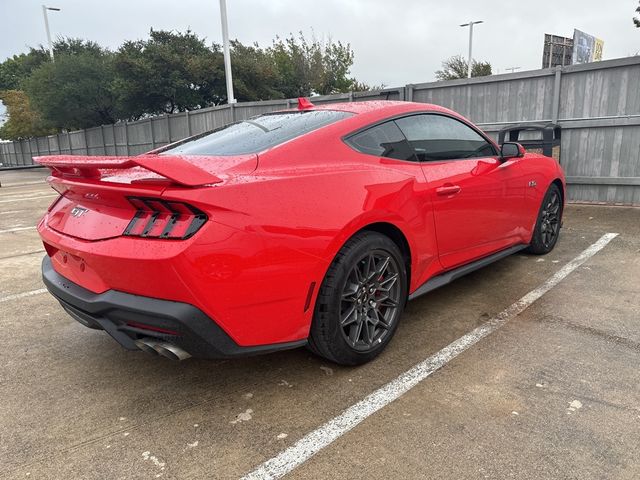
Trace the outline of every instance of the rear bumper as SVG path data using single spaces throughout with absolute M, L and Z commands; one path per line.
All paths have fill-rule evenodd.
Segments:
M 240 346 L 231 339 L 219 325 L 199 309 L 190 304 L 130 294 L 113 290 L 108 290 L 102 293 L 94 293 L 70 281 L 55 271 L 48 256 L 45 256 L 42 263 L 42 272 L 44 284 L 50 292 L 73 318 L 89 328 L 104 330 L 126 349 L 136 350 L 135 340 L 145 337 L 150 337 L 175 344 L 195 357 L 204 358 L 228 358 L 254 355 L 295 348 L 305 345 L 307 340 L 246 347 Z

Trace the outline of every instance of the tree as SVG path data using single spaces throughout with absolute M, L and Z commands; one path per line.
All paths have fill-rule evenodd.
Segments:
M 29 78 L 32 72 L 42 64 L 46 62 L 50 61 L 49 53 L 42 47 L 37 49 L 31 48 L 28 53 L 19 54 L 7 59 L 0 64 L 0 91 L 7 90 L 14 90 L 21 89 L 24 81 Z
M 57 55 L 54 62 L 45 63 L 35 70 L 25 84 L 25 89 L 33 106 L 41 115 L 45 122 L 60 129 L 79 129 L 113 123 L 119 118 L 117 111 L 114 83 L 113 54 L 87 41 L 85 50 L 76 44 L 71 50 Z
M 279 73 L 274 58 L 257 44 L 246 46 L 236 40 L 231 42 L 232 67 L 235 97 L 240 101 L 253 101 L 284 98 L 284 94 L 279 90 Z M 226 98 L 226 86 L 224 95 Z
M 38 128 L 48 126 L 57 129 L 87 128 L 124 119 L 134 120 L 148 116 L 207 107 L 227 101 L 223 55 L 221 47 L 216 44 L 207 45 L 204 39 L 191 32 L 151 31 L 147 39 L 126 42 L 114 53 L 94 42 L 70 38 L 58 40 L 54 45 L 55 62 L 51 62 L 48 51 L 41 46 L 0 63 L 0 90 L 23 91 L 22 108 L 13 108 L 13 112 L 29 111 L 38 118 Z M 257 44 L 245 45 L 236 40 L 231 42 L 235 96 L 242 102 L 366 90 L 368 86 L 349 76 L 355 56 L 350 45 L 332 41 L 307 40 L 301 32 L 297 37 L 277 38 L 270 47 L 264 48 Z M 20 120 L 22 126 L 30 121 Z
M 39 114 L 32 109 L 28 98 L 24 91 L 17 90 L 5 90 L 0 93 L 0 99 L 7 109 L 7 115 L 8 119 L 0 128 L 0 138 L 7 140 L 15 140 L 49 134 L 51 129 L 47 128 L 42 121 Z
M 279 75 L 279 85 L 278 90 L 287 98 L 320 94 L 327 94 L 348 92 L 357 84 L 356 80 L 347 76 L 354 60 L 354 54 L 349 44 L 330 41 L 323 43 L 314 38 L 310 43 L 301 32 L 297 38 L 292 35 L 284 39 L 277 38 L 268 50 L 274 61 Z
M 223 58 L 219 46 L 207 47 L 203 39 L 189 31 L 185 33 L 176 33 L 168 31 L 150 30 L 150 39 L 125 42 L 118 51 L 115 59 L 116 85 L 121 109 L 127 118 L 135 119 L 150 114 L 171 113 L 205 107 L 219 103 L 223 100 L 224 84 Z
M 436 78 L 440 81 L 467 78 L 468 74 L 468 61 L 460 55 L 450 57 L 450 58 L 442 62 L 442 70 L 435 71 Z M 492 68 L 489 62 L 478 62 L 473 59 L 471 75 L 473 77 L 487 76 L 492 74 Z
M 13 56 L 0 64 L 0 91 L 4 90 L 21 89 L 23 86 L 23 82 L 27 80 L 34 71 L 44 63 L 50 62 L 50 56 L 47 50 L 41 45 L 36 48 L 30 48 L 29 52 Z M 98 43 L 72 38 L 62 38 L 55 41 L 53 47 L 54 55 L 88 53 L 99 55 L 102 50 Z
M 640 28 L 640 18 L 638 17 L 633 17 L 633 21 L 636 27 L 639 28 Z M 636 12 L 640 14 L 640 6 L 636 8 Z

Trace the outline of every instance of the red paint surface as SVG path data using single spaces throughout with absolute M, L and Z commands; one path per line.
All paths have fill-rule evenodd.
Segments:
M 565 178 L 558 164 L 552 158 L 531 154 L 503 162 L 496 157 L 421 163 L 380 158 L 356 152 L 342 141 L 342 137 L 371 123 L 409 112 L 444 112 L 468 122 L 451 111 L 433 105 L 402 102 L 363 102 L 312 107 L 350 111 L 357 114 L 257 155 L 234 157 L 163 157 L 148 154 L 138 157 L 44 157 L 39 162 L 52 168 L 51 185 L 64 196 L 44 217 L 38 227 L 57 272 L 94 292 L 113 290 L 194 304 L 212 318 L 241 346 L 293 341 L 307 337 L 314 308 L 305 309 L 312 282 L 319 286 L 331 261 L 350 236 L 374 223 L 389 223 L 401 231 L 411 249 L 411 292 L 433 276 L 511 245 L 529 243 L 542 197 L 553 180 Z M 126 237 L 120 235 L 136 211 L 126 196 L 150 197 L 185 202 L 205 211 L 210 220 L 188 240 L 169 240 Z M 75 206 L 88 210 L 77 218 L 70 214 Z M 314 306 L 318 288 L 314 288 L 310 307 Z M 138 182 L 150 178 L 171 180 Z

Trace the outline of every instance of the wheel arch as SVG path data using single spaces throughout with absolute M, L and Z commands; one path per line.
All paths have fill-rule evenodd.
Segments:
M 407 285 L 411 285 L 411 276 L 412 254 L 409 242 L 406 236 L 402 230 L 394 224 L 387 222 L 377 222 L 366 225 L 352 235 L 353 236 L 363 231 L 370 231 L 379 233 L 386 236 L 396 244 L 403 256 L 404 261 L 407 273 Z
M 565 186 L 560 178 L 555 178 L 550 184 L 554 184 L 559 188 L 562 200 L 563 205 L 563 207 L 565 202 L 566 198 Z

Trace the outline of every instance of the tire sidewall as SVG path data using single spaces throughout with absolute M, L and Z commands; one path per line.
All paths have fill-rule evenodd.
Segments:
M 364 363 L 377 356 L 387 345 L 391 340 L 399 324 L 407 295 L 407 269 L 402 255 L 395 243 L 385 236 L 372 232 L 365 232 L 369 234 L 360 239 L 354 237 L 356 244 L 353 248 L 348 249 L 345 255 L 333 263 L 329 269 L 334 269 L 335 279 L 334 285 L 331 286 L 332 294 L 326 303 L 323 298 L 316 306 L 315 316 L 321 315 L 326 317 L 319 320 L 326 322 L 329 343 L 333 354 L 341 357 L 341 361 L 354 365 Z M 400 290 L 399 304 L 396 316 L 390 329 L 380 343 L 370 350 L 365 352 L 358 351 L 349 345 L 343 335 L 340 323 L 340 311 L 342 300 L 342 293 L 352 269 L 359 260 L 368 253 L 375 250 L 382 250 L 392 256 L 398 267 L 399 274 Z M 321 312 L 322 306 L 326 306 L 326 310 Z
M 560 228 L 562 221 L 564 210 L 564 203 L 562 200 L 562 193 L 556 184 L 552 183 L 547 190 L 542 200 L 538 213 L 532 240 L 529 251 L 536 254 L 545 254 L 550 252 L 555 247 L 560 235 Z M 558 218 L 559 225 L 557 234 L 549 246 L 545 246 L 542 240 L 541 224 L 544 209 L 550 198 L 553 193 L 557 194 L 560 200 L 560 206 Z

